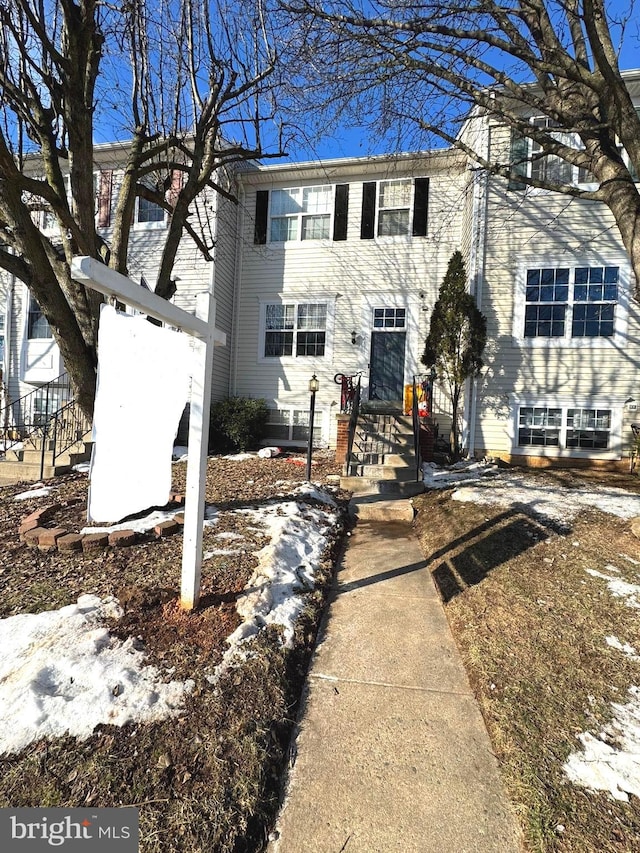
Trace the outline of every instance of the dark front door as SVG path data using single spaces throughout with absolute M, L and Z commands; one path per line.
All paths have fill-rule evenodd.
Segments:
M 370 400 L 392 401 L 396 402 L 403 400 L 403 389 L 406 332 L 395 331 L 375 332 L 371 334 L 370 376 L 369 395 Z

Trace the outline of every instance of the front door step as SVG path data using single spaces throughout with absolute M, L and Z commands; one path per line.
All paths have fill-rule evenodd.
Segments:
M 380 479 L 358 476 L 341 476 L 340 481 L 341 488 L 356 494 L 369 494 L 410 497 L 422 493 L 424 489 L 424 482 L 414 480 Z
M 414 509 L 410 499 L 377 494 L 361 494 L 353 496 L 349 503 L 349 512 L 352 517 L 361 522 L 390 522 L 413 523 Z

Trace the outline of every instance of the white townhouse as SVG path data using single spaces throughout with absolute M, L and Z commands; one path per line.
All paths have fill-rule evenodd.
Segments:
M 474 177 L 482 220 L 476 222 L 474 254 L 477 260 L 473 284 L 477 303 L 488 320 L 484 370 L 466 397 L 467 445 L 476 456 L 493 455 L 515 463 L 533 464 L 601 462 L 625 464 L 632 438 L 631 424 L 640 421 L 640 307 L 633 296 L 635 280 L 613 217 L 603 204 L 537 189 L 525 188 L 516 175 L 509 181 L 477 172 Z M 588 186 L 588 176 L 559 158 L 550 156 L 527 164 L 542 179 L 547 173 L 555 180 Z M 508 130 L 487 122 L 488 156 L 501 158 L 510 143 Z M 631 95 L 640 106 L 640 71 L 626 76 Z M 531 123 L 549 121 L 531 114 Z
M 406 386 L 425 369 L 420 362 L 432 307 L 451 254 L 461 243 L 469 180 L 464 157 L 450 150 L 419 154 L 258 167 L 239 173 L 238 259 L 230 394 L 265 398 L 270 410 L 269 441 L 283 443 L 306 440 L 309 409 L 308 381 L 314 374 L 321 383 L 317 394 L 314 441 L 335 447 L 336 417 L 340 410 L 340 386 L 333 381 L 336 374 L 361 375 L 362 398 L 366 403 L 402 405 Z
M 198 201 L 194 216 L 215 244 L 213 263 L 204 262 L 191 238 L 185 236 L 175 264 L 176 305 L 193 312 L 197 294 L 212 287 L 217 307 L 216 326 L 227 334 L 227 347 L 215 348 L 212 399 L 241 396 L 266 399 L 270 414 L 267 444 L 300 445 L 308 441 L 309 379 L 318 378 L 314 443 L 335 448 L 341 397 L 335 374 L 360 376 L 363 403 L 401 408 L 413 376 L 427 370 L 420 362 L 432 310 L 452 252 L 459 248 L 466 259 L 470 289 L 489 324 L 482 374 L 466 386 L 462 441 L 469 454 L 528 464 L 599 462 L 624 465 L 640 400 L 640 308 L 634 298 L 631 268 L 611 215 L 603 205 L 522 186 L 479 170 L 460 152 L 445 148 L 431 152 L 274 165 L 245 164 L 226 179 L 237 205 L 217 194 Z M 11 401 L 32 390 L 50 396 L 63 367 L 46 322 L 23 284 L 4 275 L 0 280 L 0 320 L 4 321 L 3 374 Z M 136 209 L 130 248 L 130 274 L 153 288 L 166 224 L 164 209 L 140 198 Z M 96 148 L 96 219 L 107 240 L 121 169 L 118 145 Z M 490 121 L 472 127 L 485 138 L 486 154 L 503 159 L 510 146 L 509 131 Z M 537 160 L 534 167 L 579 183 L 586 177 L 555 157 Z M 446 396 L 436 392 L 434 415 L 445 434 L 449 419 Z M 640 102 L 640 72 L 626 76 L 633 96 Z M 43 229 L 51 228 L 46 211 L 34 211 Z

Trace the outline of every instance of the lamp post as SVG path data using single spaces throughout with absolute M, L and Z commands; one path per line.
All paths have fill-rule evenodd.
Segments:
M 306 478 L 309 482 L 311 478 L 312 453 L 313 449 L 313 435 L 315 408 L 315 400 L 316 394 L 319 389 L 319 381 L 314 373 L 312 377 L 309 381 L 310 403 L 309 422 L 309 429 L 308 446 L 306 472 Z

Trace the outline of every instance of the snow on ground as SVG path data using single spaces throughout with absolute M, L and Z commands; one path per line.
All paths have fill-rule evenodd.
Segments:
M 17 752 L 35 740 L 70 735 L 86 740 L 100 723 L 119 725 L 134 721 L 149 722 L 180 713 L 184 697 L 193 687 L 193 681 L 164 683 L 157 669 L 146 665 L 144 652 L 136 649 L 132 637 L 124 642 L 113 637 L 103 623 L 107 617 L 119 617 L 122 613 L 116 599 L 101 600 L 97 596 L 84 595 L 73 605 L 39 614 L 21 614 L 0 621 L 0 753 Z M 295 498 L 312 498 L 319 506 L 296 500 L 285 500 L 259 508 L 240 511 L 247 521 L 247 528 L 269 533 L 270 543 L 256 554 L 259 564 L 237 604 L 243 623 L 228 639 L 229 647 L 218 673 L 245 651 L 246 641 L 267 625 L 282 625 L 285 643 L 292 640 L 295 622 L 305 604 L 303 593 L 314 588 L 316 569 L 338 518 L 333 497 L 309 483 L 295 489 Z M 135 522 L 126 522 L 103 529 L 148 529 L 174 513 L 154 512 Z M 228 532 L 217 534 L 222 541 L 240 543 L 243 537 L 240 533 Z M 217 508 L 208 506 L 206 525 L 217 521 Z M 104 528 L 85 528 L 93 532 Z
M 572 782 L 590 789 L 607 791 L 615 800 L 628 801 L 630 793 L 640 797 L 640 686 L 631 686 L 628 691 L 630 700 L 627 704 L 612 703 L 611 707 L 613 714 L 611 721 L 596 734 L 584 732 L 577 736 L 583 750 L 571 754 L 562 768 Z M 607 587 L 613 596 L 624 599 L 627 606 L 636 609 L 640 606 L 640 584 L 627 583 L 614 574 L 621 572 L 616 566 L 607 565 L 608 574 L 592 569 L 585 570 L 590 576 L 607 581 Z M 605 643 L 611 648 L 634 660 L 640 661 L 635 648 L 613 636 L 606 636 Z M 633 564 L 637 561 L 622 555 Z
M 443 489 L 460 482 L 471 483 L 479 482 L 485 478 L 499 474 L 499 469 L 496 463 L 490 460 L 477 461 L 474 459 L 464 460 L 447 467 L 442 467 L 432 462 L 423 464 L 423 480 L 426 488 L 433 489 Z
M 175 510 L 155 510 L 142 517 L 132 519 L 111 525 L 99 526 L 89 526 L 82 528 L 81 533 L 98 533 L 105 532 L 109 533 L 121 530 L 132 530 L 136 532 L 143 533 L 154 528 L 157 525 L 163 522 L 174 518 L 176 514 L 183 512 L 183 509 Z M 204 527 L 213 526 L 217 521 L 218 512 L 214 505 L 207 505 L 205 509 Z
M 446 488 L 458 483 L 463 484 L 451 494 L 454 500 L 479 504 L 495 504 L 506 507 L 515 506 L 528 509 L 532 513 L 557 521 L 569 521 L 582 510 L 596 507 L 602 511 L 626 519 L 640 516 L 640 495 L 618 488 L 600 486 L 594 488 L 574 486 L 571 490 L 561 489 L 554 484 L 544 485 L 539 477 L 534 478 L 524 473 L 498 468 L 489 459 L 481 462 L 465 460 L 449 468 L 440 468 L 432 463 L 424 465 L 424 481 L 427 488 Z
M 76 604 L 37 614 L 19 614 L 0 621 L 0 753 L 15 753 L 37 739 L 59 737 L 69 734 L 80 739 L 87 739 L 98 724 L 122 725 L 132 721 L 151 722 L 180 712 L 185 694 L 194 686 L 192 682 L 163 682 L 156 668 L 145 665 L 145 654 L 135 648 L 131 638 L 123 642 L 112 637 L 103 623 L 108 616 L 119 617 L 123 613 L 114 599 L 103 600 L 93 595 L 83 595 Z
M 24 492 L 18 494 L 14 496 L 14 501 L 33 499 L 31 498 L 49 497 L 54 489 L 51 487 L 46 487 L 41 484 L 37 484 L 36 486 Z
M 635 648 L 627 643 L 622 643 L 615 635 L 605 636 L 605 641 L 608 646 L 624 653 L 628 657 L 634 660 L 640 661 L 640 656 L 638 656 Z
M 281 625 L 285 644 L 291 644 L 296 621 L 305 605 L 303 593 L 313 590 L 315 583 L 315 570 L 330 539 L 330 530 L 338 521 L 333 497 L 310 484 L 305 484 L 294 491 L 298 496 L 312 497 L 324 506 L 314 506 L 295 500 L 285 501 L 255 509 L 238 510 L 251 524 L 266 527 L 270 542 L 255 554 L 259 562 L 242 595 L 237 600 L 237 610 L 243 622 L 227 640 L 229 647 L 211 680 L 245 654 L 245 642 L 267 625 Z
M 497 469 L 488 460 L 478 463 L 472 460 L 443 470 L 432 464 L 424 466 L 426 488 L 444 488 L 461 483 L 451 497 L 459 501 L 522 508 L 556 521 L 570 520 L 583 510 L 596 507 L 602 511 L 626 519 L 640 516 L 640 496 L 622 489 L 599 486 L 594 489 L 585 486 L 568 489 L 552 484 L 544 485 L 539 477 L 532 477 L 524 473 Z M 582 748 L 570 755 L 563 767 L 568 778 L 575 784 L 594 790 L 607 791 L 615 800 L 628 801 L 631 794 L 640 797 L 640 687 L 633 685 L 628 690 L 628 703 L 611 703 L 612 719 L 598 733 L 584 732 L 577 736 Z M 618 567 L 609 563 L 603 571 L 590 568 L 586 573 L 599 581 L 605 581 L 611 596 L 623 599 L 627 606 L 634 609 L 640 608 L 640 584 L 624 580 Z M 633 660 L 640 661 L 636 648 L 612 635 L 603 640 L 614 653 L 621 653 Z M 640 581 L 639 561 L 625 554 L 619 554 L 627 565 L 627 571 L 636 569 Z
M 640 688 L 634 685 L 628 689 L 631 700 L 626 704 L 612 703 L 613 719 L 596 735 L 585 731 L 577 736 L 583 747 L 582 751 L 571 754 L 565 763 L 563 769 L 571 782 L 595 790 L 607 791 L 611 797 L 628 803 L 630 794 L 640 797 Z

